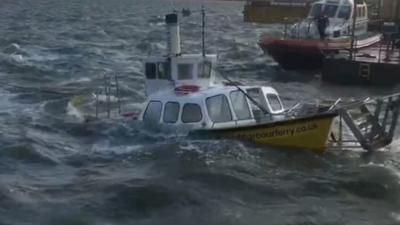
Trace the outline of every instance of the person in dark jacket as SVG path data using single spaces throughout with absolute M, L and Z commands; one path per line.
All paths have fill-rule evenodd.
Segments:
M 325 12 L 321 12 L 319 16 L 316 18 L 317 26 L 318 31 L 320 36 L 320 39 L 323 40 L 325 39 L 327 35 L 326 34 L 326 29 L 329 25 L 329 19 Z

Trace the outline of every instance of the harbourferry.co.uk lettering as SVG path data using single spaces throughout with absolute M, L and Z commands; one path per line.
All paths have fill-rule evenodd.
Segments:
M 237 138 L 248 139 L 260 139 L 277 137 L 286 136 L 293 136 L 296 134 L 304 133 L 305 132 L 316 129 L 317 128 L 317 124 L 313 123 L 311 124 L 306 124 L 306 125 L 289 128 L 286 128 L 282 129 L 276 128 L 270 131 L 264 132 L 262 131 L 254 133 L 248 134 L 243 134 L 243 133 L 235 135 Z

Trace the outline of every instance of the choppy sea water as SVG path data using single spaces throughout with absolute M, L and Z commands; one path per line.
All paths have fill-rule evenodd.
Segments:
M 400 156 L 399 141 L 394 142 L 389 151 L 366 155 L 349 151 L 329 151 L 320 157 L 306 152 L 292 152 L 251 145 L 237 141 L 196 140 L 158 135 L 142 131 L 139 125 L 132 122 L 105 121 L 94 124 L 84 124 L 73 121 L 67 114 L 67 104 L 73 95 L 92 92 L 100 85 L 104 74 L 118 74 L 121 81 L 121 93 L 134 104 L 144 101 L 143 60 L 150 54 L 162 53 L 166 48 L 163 15 L 174 9 L 186 8 L 199 9 L 203 3 L 207 11 L 207 51 L 218 53 L 220 61 L 219 71 L 234 79 L 249 83 L 272 85 L 279 91 L 289 107 L 298 101 L 309 102 L 336 98 L 340 96 L 356 98 L 388 94 L 400 88 L 343 87 L 324 83 L 309 75 L 281 71 L 270 57 L 263 55 L 257 44 L 257 38 L 264 32 L 278 35 L 281 29 L 279 25 L 257 25 L 242 22 L 243 2 L 214 2 L 143 0 L 18 0 L 1 0 L 0 5 L 0 136 L 0 225 L 29 224 L 281 224 L 289 225 L 327 224 L 400 224 Z M 200 18 L 194 14 L 182 22 L 183 52 L 201 51 Z

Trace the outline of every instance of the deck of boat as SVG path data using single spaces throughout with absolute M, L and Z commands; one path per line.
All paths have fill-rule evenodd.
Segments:
M 365 62 L 370 63 L 375 63 L 396 64 L 400 64 L 400 48 L 396 48 L 396 47 L 386 43 L 381 43 L 362 49 L 361 48 L 355 56 L 355 61 Z
M 370 85 L 394 85 L 400 83 L 400 47 L 386 43 L 380 43 L 360 50 L 354 55 L 353 59 L 350 59 L 349 53 L 338 55 L 340 56 L 327 57 L 323 60 L 322 75 L 322 80 L 343 84 Z

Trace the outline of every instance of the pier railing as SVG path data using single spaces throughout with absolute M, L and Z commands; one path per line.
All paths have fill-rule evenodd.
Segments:
M 359 148 L 369 151 L 373 151 L 386 146 L 392 142 L 394 136 L 398 121 L 400 109 L 400 94 L 393 94 L 395 95 L 386 96 L 375 100 L 371 100 L 368 98 L 363 101 L 359 101 L 350 103 L 339 104 L 331 109 L 336 111 L 339 116 L 332 133 L 330 143 L 331 148 L 347 149 L 352 148 Z
M 94 93 L 95 103 L 94 102 L 95 108 L 95 117 L 98 118 L 102 117 L 111 118 L 111 114 L 114 113 L 121 114 L 121 105 L 119 93 L 120 92 L 119 88 L 118 77 L 117 75 L 112 76 L 110 75 L 104 75 L 103 80 L 103 87 L 101 87 Z

